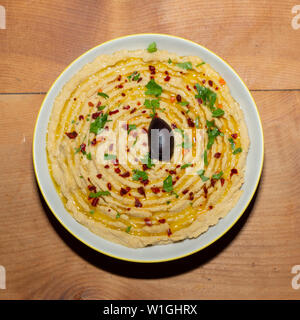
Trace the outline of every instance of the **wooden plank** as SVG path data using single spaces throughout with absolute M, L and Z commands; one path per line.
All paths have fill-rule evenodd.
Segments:
M 300 291 L 292 289 L 291 284 L 292 277 L 291 270 L 292 266 L 300 263 L 300 176 L 299 172 L 300 148 L 298 133 L 300 122 L 299 104 L 300 100 L 300 92 L 253 92 L 262 117 L 265 136 L 265 163 L 262 178 L 256 198 L 236 226 L 217 242 L 203 251 L 185 259 L 168 263 L 149 265 L 127 263 L 112 259 L 97 253 L 88 248 L 63 229 L 50 212 L 39 194 L 33 171 L 31 150 L 33 127 L 43 95 L 0 95 L 0 146 L 1 150 L 0 165 L 1 169 L 0 178 L 0 264 L 7 269 L 7 290 L 0 290 L 0 299 L 179 299 L 299 299 Z
M 7 10 L 7 30 L 0 30 L 0 92 L 46 92 L 54 80 L 69 63 L 87 50 L 105 41 L 128 34 L 152 32 L 171 34 L 189 39 L 199 43 L 214 51 L 232 65 L 251 89 L 300 88 L 299 82 L 300 30 L 294 30 L 290 24 L 293 17 L 291 10 L 296 3 L 292 0 L 276 1 L 247 0 L 243 1 L 204 1 L 188 0 L 183 2 L 179 0 L 153 1 L 117 1 L 105 0 L 99 1 L 89 0 L 83 1 L 77 0 L 29 1 L 7 1 L 1 2 Z

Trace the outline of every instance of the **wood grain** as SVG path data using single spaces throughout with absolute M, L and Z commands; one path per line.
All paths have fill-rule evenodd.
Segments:
M 39 194 L 33 171 L 31 150 L 33 129 L 38 110 L 44 95 L 0 95 L 0 165 L 1 169 L 0 200 L 0 265 L 5 266 L 7 273 L 7 290 L 0 290 L 0 299 L 273 299 L 300 299 L 300 290 L 292 290 L 291 283 L 292 278 L 291 267 L 300 263 L 300 148 L 298 131 L 300 124 L 300 92 L 253 92 L 261 114 L 265 137 L 265 161 L 262 178 L 254 200 L 237 224 L 223 237 L 205 250 L 179 261 L 150 265 L 143 265 L 118 261 L 95 252 L 83 245 L 71 235 L 55 220 Z
M 204 1 L 190 0 L 186 1 L 174 0 L 155 1 L 109 0 L 96 1 L 92 0 L 55 0 L 51 1 L 41 0 L 24 1 L 20 0 L 5 0 L 0 3 L 7 8 L 7 30 L 0 30 L 0 92 L 46 92 L 51 84 L 67 65 L 85 51 L 105 41 L 128 34 L 153 32 L 170 34 L 187 38 L 201 44 L 214 51 L 232 65 L 251 89 L 300 89 L 299 77 L 300 71 L 299 57 L 300 53 L 300 30 L 293 30 L 291 23 L 293 16 L 291 9 L 297 3 L 293 0 L 277 1 L 246 0 L 242 1 Z

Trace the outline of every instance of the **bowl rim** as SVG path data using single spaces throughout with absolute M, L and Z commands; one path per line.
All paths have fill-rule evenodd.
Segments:
M 244 213 L 248 207 L 254 196 L 261 178 L 264 160 L 264 136 L 261 118 L 255 101 L 248 87 L 239 75 L 231 65 L 211 50 L 200 44 L 191 40 L 182 37 L 160 33 L 138 33 L 136 34 L 132 34 L 119 37 L 103 42 L 95 46 L 84 52 L 65 67 L 61 73 L 57 77 L 47 92 L 42 102 L 39 110 L 37 116 L 34 128 L 33 135 L 32 150 L 33 166 L 36 179 L 39 189 L 49 209 L 62 226 L 79 241 L 95 251 L 116 259 L 129 262 L 142 263 L 157 263 L 173 261 L 192 255 L 204 249 L 214 243 L 230 230 L 234 226 Z M 37 129 L 38 121 L 45 102 L 49 94 L 64 72 L 84 56 L 95 49 L 111 42 L 137 36 L 163 36 L 186 41 L 194 45 L 201 47 L 206 50 L 211 54 L 214 55 L 222 61 L 238 78 L 247 90 L 255 108 L 258 119 L 261 135 L 262 154 L 258 177 L 254 187 L 252 193 L 244 207 L 235 219 L 232 224 L 227 227 L 221 234 L 208 243 L 190 252 L 178 256 L 165 259 L 142 260 L 122 257 L 103 251 L 82 239 L 68 228 L 68 227 L 55 212 L 48 200 L 45 194 L 38 177 L 36 160 L 35 155 L 35 149 Z

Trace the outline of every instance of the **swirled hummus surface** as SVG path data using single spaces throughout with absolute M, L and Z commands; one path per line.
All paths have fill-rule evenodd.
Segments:
M 241 108 L 231 95 L 225 80 L 208 64 L 194 56 L 182 56 L 159 50 L 152 52 L 145 50 L 128 51 L 124 50 L 110 55 L 101 55 L 85 66 L 67 82 L 55 101 L 48 127 L 47 146 L 49 170 L 57 190 L 70 214 L 79 222 L 104 239 L 134 248 L 166 243 L 197 237 L 229 212 L 235 205 L 241 194 L 249 142 L 247 129 Z M 174 154 L 169 162 L 152 159 L 148 143 L 149 125 L 154 118 L 160 118 L 169 125 L 174 136 Z

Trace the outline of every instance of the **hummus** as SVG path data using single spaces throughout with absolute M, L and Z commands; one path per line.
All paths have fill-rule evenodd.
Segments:
M 67 82 L 55 101 L 48 126 L 47 147 L 49 170 L 57 190 L 70 214 L 79 222 L 104 239 L 134 248 L 167 243 L 197 237 L 229 212 L 235 205 L 241 195 L 249 141 L 247 129 L 241 109 L 231 95 L 225 80 L 209 65 L 198 57 L 190 56 L 183 57 L 164 51 L 149 52 L 145 50 L 128 51 L 122 50 L 110 55 L 102 55 L 86 65 Z M 156 117 L 162 118 L 173 130 L 175 151 L 171 161 L 167 162 L 152 159 L 148 149 L 148 130 L 150 122 Z

